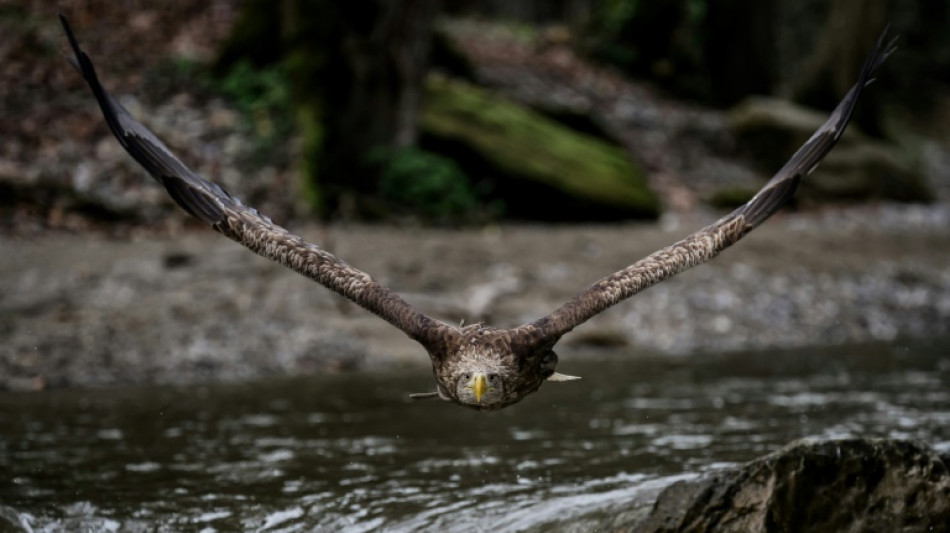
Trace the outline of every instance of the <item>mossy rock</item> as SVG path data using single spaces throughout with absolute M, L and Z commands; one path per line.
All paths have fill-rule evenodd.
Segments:
M 803 181 L 798 195 L 799 199 L 811 202 L 863 201 L 884 199 L 908 202 L 928 202 L 934 200 L 934 194 L 921 170 L 921 166 L 907 151 L 895 145 L 871 139 L 851 123 L 838 143 L 812 175 Z M 731 126 L 735 137 L 764 171 L 774 172 L 828 119 L 826 115 L 780 99 L 756 97 L 747 100 L 733 108 L 730 115 Z
M 579 133 L 526 108 L 467 84 L 438 77 L 429 77 L 421 124 L 421 142 L 424 148 L 444 154 L 457 160 L 469 175 L 476 179 L 483 194 L 490 200 L 503 202 L 507 217 L 542 220 L 614 220 L 628 218 L 656 218 L 660 211 L 659 200 L 646 181 L 644 171 L 632 162 L 623 150 L 591 136 Z

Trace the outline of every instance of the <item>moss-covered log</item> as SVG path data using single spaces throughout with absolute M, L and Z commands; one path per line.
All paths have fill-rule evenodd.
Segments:
M 655 218 L 661 212 L 658 199 L 645 180 L 644 171 L 630 160 L 624 151 L 601 140 L 571 130 L 528 109 L 470 85 L 437 77 L 430 77 L 422 116 L 421 139 L 424 147 L 454 157 L 478 183 L 478 187 L 488 199 L 503 201 L 507 217 L 546 220 L 608 220 L 628 218 Z

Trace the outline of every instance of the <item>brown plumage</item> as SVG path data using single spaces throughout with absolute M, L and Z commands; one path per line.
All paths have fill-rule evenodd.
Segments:
M 430 355 L 438 391 L 413 397 L 438 397 L 480 410 L 496 410 L 519 401 L 538 389 L 545 380 L 574 379 L 554 372 L 558 358 L 552 349 L 564 334 L 615 304 L 651 286 L 710 259 L 758 226 L 793 196 L 800 179 L 809 174 L 836 143 L 846 127 L 862 89 L 870 82 L 873 71 L 893 52 L 893 40 L 885 44 L 883 33 L 866 61 L 858 79 L 827 120 L 762 189 L 750 201 L 718 221 L 665 248 L 597 282 L 548 315 L 536 321 L 511 329 L 499 329 L 480 324 L 456 327 L 419 312 L 391 290 L 326 251 L 279 226 L 253 208 L 246 206 L 219 186 L 194 174 L 150 131 L 130 115 L 101 85 L 89 57 L 81 50 L 64 16 L 60 18 L 76 58 L 75 64 L 93 92 L 112 132 L 129 154 L 163 185 L 178 205 L 219 232 L 263 256 L 288 267 L 347 298 L 384 319 L 421 344 Z

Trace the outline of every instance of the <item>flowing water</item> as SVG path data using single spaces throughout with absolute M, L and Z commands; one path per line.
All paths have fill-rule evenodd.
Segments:
M 703 471 L 750 460 L 800 438 L 878 437 L 917 438 L 945 452 L 950 448 L 950 340 L 932 342 L 677 358 L 624 355 L 602 361 L 562 355 L 560 370 L 585 377 L 582 381 L 548 384 L 530 399 L 498 413 L 479 413 L 437 401 L 408 402 L 405 394 L 433 389 L 432 377 L 418 368 L 382 373 L 341 374 L 230 385 L 0 393 L 0 531 L 540 531 L 570 527 L 581 530 L 647 509 L 660 488 Z

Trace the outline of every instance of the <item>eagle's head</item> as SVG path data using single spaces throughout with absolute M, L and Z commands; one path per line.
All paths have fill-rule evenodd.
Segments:
M 456 352 L 445 360 L 441 372 L 437 372 L 439 387 L 450 399 L 461 405 L 483 411 L 499 409 L 518 400 L 510 394 L 518 388 L 518 383 L 526 378 L 519 370 L 519 357 L 506 346 L 499 343 L 476 342 L 464 342 L 456 348 Z
M 558 359 L 550 346 L 538 347 L 522 342 L 508 330 L 499 330 L 479 325 L 473 325 L 458 330 L 461 334 L 446 353 L 433 357 L 434 371 L 438 386 L 437 396 L 476 410 L 487 411 L 497 410 L 517 402 L 536 391 L 545 380 L 561 381 L 576 378 L 553 372 Z M 415 397 L 433 397 L 437 394 L 425 395 L 415 395 Z
M 506 405 L 504 401 L 505 395 L 505 381 L 500 373 L 487 369 L 470 372 L 462 372 L 456 375 L 454 396 L 457 401 L 466 406 L 482 410 L 491 410 L 500 408 Z

